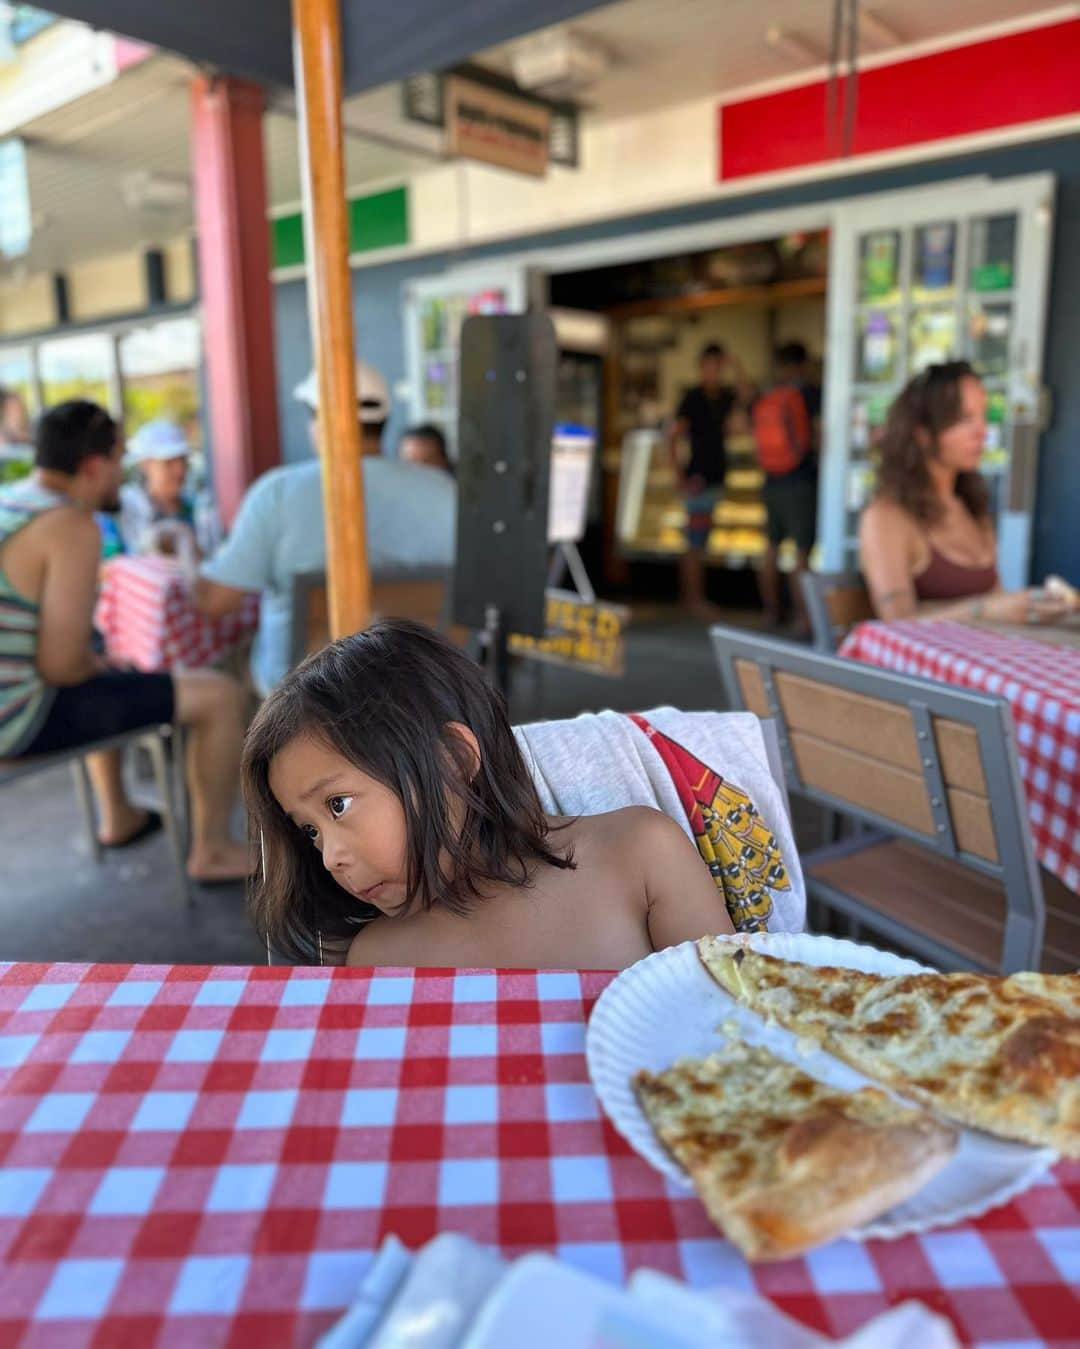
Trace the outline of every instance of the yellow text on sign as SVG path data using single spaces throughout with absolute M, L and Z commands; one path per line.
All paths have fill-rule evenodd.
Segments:
M 566 591 L 548 591 L 546 603 L 546 634 L 540 639 L 514 634 L 509 635 L 508 646 L 510 653 L 544 662 L 572 667 L 618 678 L 624 671 L 624 635 L 630 611 L 624 606 L 584 601 Z

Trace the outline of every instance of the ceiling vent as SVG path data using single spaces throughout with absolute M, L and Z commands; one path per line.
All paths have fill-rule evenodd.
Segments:
M 121 185 L 123 199 L 129 210 L 148 212 L 172 212 L 190 205 L 192 196 L 190 184 L 187 179 L 169 176 L 145 170 L 137 170 L 124 176 Z
M 602 43 L 586 34 L 567 29 L 553 29 L 523 39 L 514 45 L 511 60 L 514 78 L 519 86 L 553 97 L 572 97 L 596 82 L 611 66 L 611 54 Z

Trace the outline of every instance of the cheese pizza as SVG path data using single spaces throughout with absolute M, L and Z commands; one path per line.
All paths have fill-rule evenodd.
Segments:
M 838 967 L 818 967 L 761 954 L 738 942 L 704 937 L 697 945 L 701 961 L 721 986 L 764 1018 L 815 1042 L 865 1075 L 959 1123 L 1011 1139 L 1052 1147 L 1069 1156 L 1080 1156 L 1080 976 L 1019 973 L 1007 977 L 963 973 L 884 976 Z
M 661 1142 L 687 1171 L 711 1218 L 750 1260 L 783 1259 L 830 1240 L 869 1221 L 915 1193 L 947 1163 L 956 1146 L 956 1133 L 921 1110 L 905 1107 L 874 1087 L 845 1093 L 824 1084 L 765 1049 L 734 1041 L 704 1060 L 683 1059 L 662 1073 L 639 1072 L 633 1082 L 640 1104 Z

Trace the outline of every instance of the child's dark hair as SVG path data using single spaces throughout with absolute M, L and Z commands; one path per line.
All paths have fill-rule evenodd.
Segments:
M 548 823 L 508 719 L 504 701 L 469 657 L 429 627 L 395 618 L 334 642 L 293 670 L 262 705 L 246 737 L 242 769 L 243 790 L 254 849 L 262 846 L 262 862 L 250 889 L 250 912 L 258 932 L 280 953 L 301 962 L 311 961 L 321 941 L 341 946 L 377 911 L 340 888 L 273 796 L 269 783 L 270 762 L 297 734 L 313 735 L 394 792 L 402 804 L 406 821 L 407 885 L 414 904 L 427 909 L 439 903 L 459 913 L 467 912 L 486 883 L 528 886 L 536 863 L 573 868 L 572 854 L 555 852 L 548 844 Z M 474 776 L 470 747 L 448 727 L 455 722 L 470 728 L 478 742 L 481 762 Z M 453 824 L 455 802 L 464 809 L 460 830 Z

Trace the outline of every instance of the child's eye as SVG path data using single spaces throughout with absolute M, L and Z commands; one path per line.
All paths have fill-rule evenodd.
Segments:
M 306 824 L 299 826 L 301 834 L 311 843 L 317 842 L 318 836 L 318 829 L 311 825 Z
M 336 795 L 328 798 L 327 803 L 328 808 L 332 816 L 336 819 L 340 819 L 342 815 L 346 812 L 353 799 L 351 796 Z

